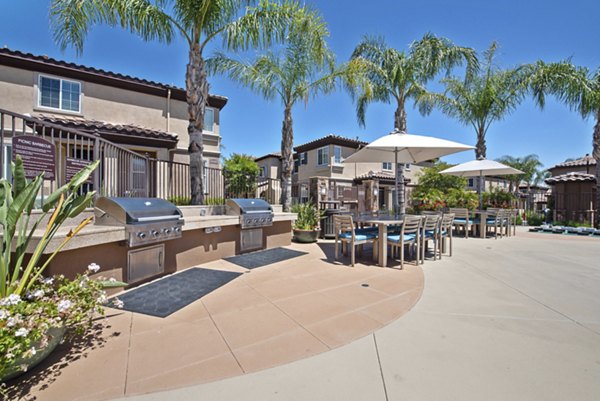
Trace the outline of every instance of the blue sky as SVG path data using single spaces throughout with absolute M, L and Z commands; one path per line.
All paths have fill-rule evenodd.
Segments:
M 409 44 L 429 32 L 449 38 L 457 44 L 483 50 L 494 40 L 500 43 L 498 63 L 505 68 L 537 60 L 554 61 L 571 57 L 574 63 L 595 69 L 600 67 L 600 26 L 596 19 L 600 9 L 600 3 L 593 0 L 576 0 L 568 2 L 557 0 L 422 0 L 416 1 L 396 0 L 346 1 L 306 0 L 307 4 L 319 10 L 327 23 L 331 33 L 329 44 L 340 62 L 346 61 L 355 46 L 365 34 L 384 36 L 389 46 L 406 50 Z M 118 28 L 94 27 L 86 40 L 83 56 L 78 56 L 71 49 L 62 53 L 53 42 L 49 32 L 48 15 L 49 0 L 15 0 L 2 3 L 3 22 L 0 26 L 0 46 L 53 57 L 152 80 L 183 86 L 187 51 L 183 40 L 178 39 L 172 44 L 148 43 Z M 517 157 L 536 152 L 547 168 L 568 158 L 591 153 L 593 120 L 585 121 L 578 115 L 551 99 L 542 112 L 527 99 L 515 112 L 502 121 L 492 125 L 487 136 L 488 158 L 496 158 L 506 154 Z M 280 150 L 282 107 L 277 101 L 269 102 L 223 77 L 210 77 L 211 93 L 227 96 L 230 100 L 222 112 L 221 131 L 226 154 L 234 152 L 258 155 Z M 341 90 L 330 95 L 313 100 L 306 106 L 300 103 L 294 110 L 295 144 L 300 144 L 331 133 L 371 141 L 393 129 L 394 105 L 374 104 L 368 108 L 365 129 L 356 123 L 355 107 L 347 93 Z M 470 144 L 476 143 L 474 130 L 436 112 L 424 118 L 410 105 L 407 110 L 409 132 L 440 137 Z M 465 152 L 445 158 L 454 163 L 472 160 L 474 152 Z

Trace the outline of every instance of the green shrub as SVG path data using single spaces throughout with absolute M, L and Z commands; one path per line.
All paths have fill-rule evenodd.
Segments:
M 167 198 L 168 201 L 176 205 L 177 206 L 181 206 L 190 205 L 191 203 L 191 197 L 181 196 L 172 196 Z
M 526 211 L 525 213 L 525 217 L 527 222 L 529 226 L 538 226 L 544 223 L 545 219 L 544 215 L 536 212 L 530 211 Z
M 479 203 L 478 194 L 468 191 L 463 188 L 459 189 L 455 188 L 448 189 L 446 196 L 446 201 L 447 207 L 458 208 L 476 209 Z
M 569 226 L 574 227 L 588 227 L 588 228 L 592 227 L 589 223 L 576 221 L 569 220 L 567 221 L 563 221 L 555 222 L 555 225 Z
M 294 228 L 300 230 L 313 230 L 317 228 L 323 216 L 322 212 L 318 210 L 316 206 L 311 202 L 296 204 L 292 206 L 292 213 L 297 213 L 297 218 L 294 224 Z
M 484 209 L 490 208 L 509 208 L 515 203 L 516 199 L 515 195 L 499 188 L 493 188 L 490 192 L 487 191 L 482 194 L 483 198 L 483 205 Z
M 444 209 L 446 206 L 444 199 L 445 197 L 443 192 L 439 190 L 430 188 L 417 188 L 412 195 L 413 207 L 417 212 L 424 211 L 435 211 Z

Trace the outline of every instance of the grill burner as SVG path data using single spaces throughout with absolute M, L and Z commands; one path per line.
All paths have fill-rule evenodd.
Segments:
M 261 199 L 245 199 L 238 198 L 234 199 L 228 199 L 226 203 L 229 215 L 240 215 L 240 224 L 242 229 L 266 227 L 267 226 L 272 226 L 273 222 L 273 214 L 272 207 L 265 201 Z
M 106 226 L 124 226 L 128 234 L 127 242 L 130 247 L 155 243 L 182 237 L 182 227 L 184 223 L 181 211 L 173 204 L 163 199 L 157 198 L 135 198 L 101 197 L 95 201 L 95 224 Z

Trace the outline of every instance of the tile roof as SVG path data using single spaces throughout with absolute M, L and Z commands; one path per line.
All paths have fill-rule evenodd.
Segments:
M 382 181 L 395 181 L 395 175 L 393 172 L 385 171 L 378 171 L 374 172 L 370 170 L 368 173 L 355 177 L 355 181 L 360 182 L 364 180 L 376 179 Z M 411 180 L 405 177 L 405 183 L 409 183 Z
M 314 140 L 294 147 L 294 151 L 298 152 L 302 152 L 314 149 L 320 147 L 332 144 L 336 145 L 349 147 L 357 149 L 368 144 L 368 142 L 361 141 L 357 139 L 348 138 L 332 134 Z
M 80 74 L 85 74 L 88 78 L 94 77 L 109 80 L 114 86 L 121 87 L 127 84 L 132 85 L 137 85 L 137 91 L 142 88 L 158 90 L 164 93 L 168 90 L 172 90 L 172 97 L 185 101 L 185 89 L 175 86 L 118 73 L 52 58 L 45 55 L 36 55 L 15 50 L 5 47 L 0 49 L 0 64 L 29 69 L 40 70 L 40 72 L 50 72 L 67 75 L 79 74 L 74 78 L 87 79 Z M 209 94 L 209 104 L 214 107 L 220 108 L 224 107 L 228 100 L 227 97 L 211 94 Z M 44 69 L 52 68 L 52 71 L 45 71 Z M 32 66 L 37 64 L 37 69 Z
M 257 157 L 253 160 L 257 162 L 259 161 L 267 158 L 272 157 L 280 159 L 282 157 L 280 152 L 272 152 L 274 153 L 269 153 L 259 157 Z
M 588 154 L 587 154 L 583 157 L 575 160 L 567 161 L 556 165 L 552 168 L 564 167 L 587 166 L 587 165 L 594 166 L 596 165 L 596 161 L 593 157 Z
M 74 116 L 68 116 L 38 113 L 33 113 L 32 117 L 46 122 L 56 124 L 68 128 L 72 128 L 87 133 L 103 137 L 112 135 L 140 137 L 170 142 L 176 144 L 178 140 L 177 134 L 167 132 L 148 128 L 142 126 L 131 124 L 116 124 L 102 121 L 90 120 Z
M 544 181 L 548 184 L 553 185 L 558 183 L 571 182 L 596 182 L 596 178 L 595 175 L 578 172 L 571 172 L 565 174 L 549 178 Z

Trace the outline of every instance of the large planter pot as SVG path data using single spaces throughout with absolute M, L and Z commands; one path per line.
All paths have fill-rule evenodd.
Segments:
M 302 243 L 311 243 L 316 242 L 320 231 L 318 230 L 307 230 L 293 229 L 293 235 L 294 233 L 293 239 L 295 242 Z
M 0 378 L 0 382 L 5 382 L 24 373 L 37 365 L 50 355 L 63 339 L 66 329 L 65 327 L 57 327 L 48 329 L 47 334 L 49 337 L 46 347 L 40 348 L 36 345 L 37 353 L 29 358 L 17 358 L 12 365 L 7 368 Z

